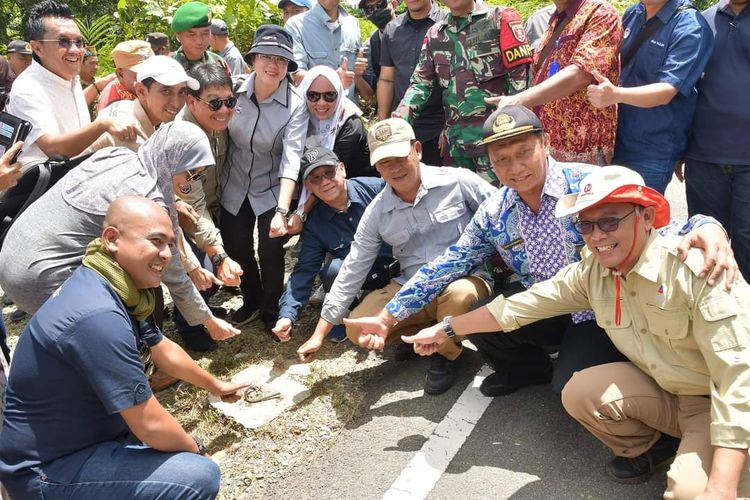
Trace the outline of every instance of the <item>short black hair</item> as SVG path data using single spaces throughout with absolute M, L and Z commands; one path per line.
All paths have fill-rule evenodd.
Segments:
M 74 19 L 73 13 L 67 4 L 60 3 L 55 0 L 43 0 L 33 6 L 29 10 L 26 20 L 26 34 L 28 40 L 38 40 L 43 39 L 46 29 L 44 19 L 50 17 L 68 19 Z
M 151 87 L 156 80 L 152 77 L 147 77 L 149 78 L 146 78 L 139 83 L 142 83 L 149 91 L 151 88 Z
M 226 72 L 224 68 L 217 64 L 213 63 L 201 63 L 192 67 L 188 72 L 188 76 L 194 78 L 199 82 L 200 86 L 198 90 L 194 90 L 188 87 L 187 92 L 194 97 L 200 97 L 201 92 L 206 89 L 212 87 L 223 87 L 232 90 L 233 86 L 231 78 Z

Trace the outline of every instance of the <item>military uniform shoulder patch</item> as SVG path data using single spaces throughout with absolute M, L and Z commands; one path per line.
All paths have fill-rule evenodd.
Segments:
M 522 19 L 520 15 L 515 9 L 509 8 L 505 8 L 502 13 L 499 25 L 500 35 L 500 46 L 504 65 L 508 68 L 516 67 L 520 65 L 532 63 L 532 49 L 528 42 Z

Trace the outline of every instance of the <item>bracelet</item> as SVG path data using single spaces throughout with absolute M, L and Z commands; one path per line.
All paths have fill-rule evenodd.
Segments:
M 193 437 L 193 439 L 198 449 L 197 454 L 204 456 L 208 453 L 208 451 L 205 445 L 201 439 L 199 438 Z
M 303 209 L 297 209 L 293 214 L 293 215 L 297 215 L 303 223 L 305 223 L 307 218 L 307 214 L 305 213 Z

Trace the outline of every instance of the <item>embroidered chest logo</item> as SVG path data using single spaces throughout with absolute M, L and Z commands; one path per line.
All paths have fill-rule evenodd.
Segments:
M 667 285 L 665 284 L 660 284 L 659 288 L 657 290 L 656 294 L 655 299 L 659 304 L 663 304 L 664 303 L 666 299 L 667 289 Z

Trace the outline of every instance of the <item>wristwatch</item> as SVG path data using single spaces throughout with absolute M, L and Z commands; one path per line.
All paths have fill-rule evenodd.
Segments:
M 451 322 L 452 316 L 445 316 L 442 322 L 442 327 L 448 338 L 452 338 L 456 336 L 456 334 L 452 327 Z
M 228 259 L 228 254 L 225 252 L 220 252 L 210 257 L 210 259 L 214 266 L 218 266 L 222 264 L 227 257 Z
M 303 223 L 305 223 L 307 218 L 307 215 L 302 208 L 297 210 L 293 213 L 298 216 Z
M 279 213 L 286 217 L 287 215 L 288 217 L 290 210 L 287 208 L 285 208 L 278 206 L 275 208 L 275 212 L 278 213 Z

